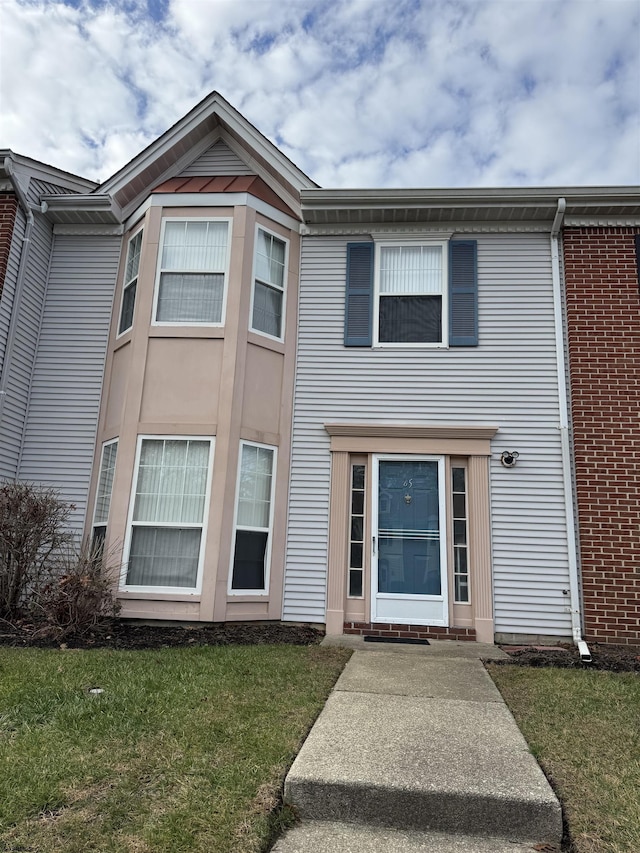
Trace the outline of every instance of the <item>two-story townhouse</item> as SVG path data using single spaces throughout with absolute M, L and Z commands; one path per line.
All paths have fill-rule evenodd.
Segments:
M 4 474 L 51 485 L 75 505 L 74 528 L 108 555 L 124 617 L 188 621 L 279 620 L 324 624 L 329 633 L 517 640 L 583 636 L 565 347 L 561 229 L 582 215 L 602 216 L 621 194 L 616 190 L 321 190 L 215 92 L 100 187 L 67 177 L 66 193 L 46 185 L 31 200 L 51 237 L 43 253 L 40 313 L 23 321 L 34 337 L 15 468 Z M 620 213 L 632 216 L 630 191 Z M 12 440 L 3 427 L 0 443 Z
M 303 190 L 305 233 L 302 250 L 299 335 L 284 618 L 324 622 L 329 632 L 416 638 L 434 636 L 509 640 L 536 637 L 579 637 L 580 626 L 569 469 L 558 253 L 558 195 L 540 190 L 340 191 Z
M 563 247 L 568 351 L 569 355 L 576 484 L 586 639 L 595 641 L 640 644 L 640 469 L 634 459 L 640 448 L 640 191 L 619 189 L 615 194 L 607 191 L 599 210 L 585 209 L 578 215 L 567 212 L 563 232 Z

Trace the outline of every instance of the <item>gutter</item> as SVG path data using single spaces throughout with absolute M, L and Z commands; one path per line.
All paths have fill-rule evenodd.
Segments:
M 566 517 L 570 590 L 570 602 L 572 634 L 583 662 L 592 662 L 591 653 L 583 637 L 581 604 L 579 588 L 576 525 L 573 498 L 573 485 L 571 463 L 571 452 L 569 434 L 569 409 L 564 341 L 564 332 L 562 302 L 562 291 L 559 256 L 559 235 L 563 222 L 566 209 L 566 199 L 560 196 L 557 201 L 557 207 L 550 234 L 550 245 L 551 251 L 557 374 L 559 394 L 559 424 L 561 439 L 562 462 Z
M 3 163 L 3 168 L 10 181 L 19 203 L 26 216 L 26 226 L 24 235 L 22 239 L 22 248 L 11 309 L 11 315 L 8 330 L 6 347 L 4 356 L 2 374 L 0 378 L 0 423 L 1 425 L 7 394 L 7 390 L 13 353 L 15 347 L 16 333 L 24 288 L 24 284 L 31 246 L 31 238 L 34 222 L 33 209 L 45 213 L 47 208 L 46 203 L 36 206 L 30 204 L 14 173 L 14 162 L 10 156 L 5 156 Z

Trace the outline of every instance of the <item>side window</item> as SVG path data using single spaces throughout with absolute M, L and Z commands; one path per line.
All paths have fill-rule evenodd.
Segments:
M 345 346 L 368 347 L 375 346 L 414 347 L 443 346 L 478 346 L 477 243 L 472 240 L 451 240 L 448 244 L 435 242 L 381 243 L 377 245 L 372 242 L 347 244 L 346 292 L 345 297 Z
M 97 555 L 102 555 L 109 515 L 118 444 L 118 439 L 103 444 L 102 451 L 98 484 L 96 494 L 91 545 L 92 552 Z
M 236 504 L 235 542 L 230 592 L 265 592 L 268 588 L 269 563 L 271 547 L 275 448 L 242 441 L 241 446 Z
M 363 598 L 364 547 L 365 499 L 365 464 L 352 464 L 351 469 L 351 498 L 350 517 L 349 552 L 348 597 Z
M 193 591 L 198 588 L 204 541 L 204 530 L 210 473 L 211 440 L 198 438 L 141 438 L 134 490 L 130 512 L 130 526 L 126 559 L 126 586 L 185 591 Z
M 133 321 L 142 241 L 143 232 L 141 229 L 129 242 L 123 287 L 121 309 L 118 328 L 118 336 L 132 328 Z
M 166 219 L 163 224 L 155 300 L 154 323 L 162 324 L 222 325 L 224 320 L 225 290 L 228 267 L 229 221 L 197 219 L 181 220 Z
M 467 503 L 467 496 L 466 469 L 461 466 L 455 466 L 451 468 L 452 482 L 452 513 L 454 568 L 454 603 L 469 603 L 470 599 L 469 578 L 468 510 Z
M 254 264 L 254 278 L 250 329 L 280 340 L 283 338 L 284 304 L 286 273 L 287 245 L 285 241 L 268 232 L 258 226 L 256 236 L 256 246 Z

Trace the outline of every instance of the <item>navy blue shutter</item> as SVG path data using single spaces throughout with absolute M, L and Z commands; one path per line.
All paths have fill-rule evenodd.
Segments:
M 478 346 L 478 299 L 477 276 L 477 241 L 467 240 L 450 240 L 449 248 L 449 345 L 453 347 Z
M 345 327 L 344 342 L 345 346 L 372 346 L 373 284 L 374 245 L 371 241 L 366 243 L 347 243 L 347 250 L 346 291 L 345 308 Z

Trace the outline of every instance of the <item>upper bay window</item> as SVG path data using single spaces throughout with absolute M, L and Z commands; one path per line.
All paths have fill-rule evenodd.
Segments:
M 141 252 L 143 231 L 139 230 L 129 241 L 123 286 L 121 309 L 118 327 L 118 336 L 129 330 L 133 324 L 133 320 Z
M 259 226 L 256 231 L 256 246 L 254 264 L 254 282 L 252 298 L 251 323 L 251 330 L 282 340 L 283 336 L 285 283 L 286 279 L 287 243 Z
M 348 243 L 347 252 L 344 346 L 365 347 L 449 347 L 478 346 L 477 266 L 477 243 L 472 240 L 406 240 Z
M 226 295 L 226 281 L 228 274 L 230 221 L 226 219 L 165 219 L 163 223 L 154 308 L 154 322 L 158 324 L 223 325 Z

